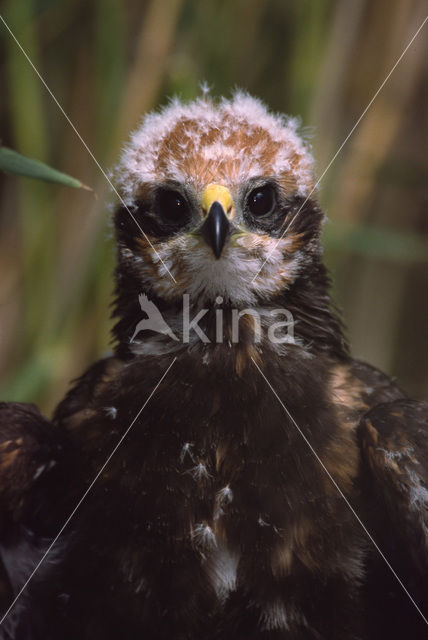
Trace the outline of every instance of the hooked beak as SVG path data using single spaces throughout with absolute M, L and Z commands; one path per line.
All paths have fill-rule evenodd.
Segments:
M 233 205 L 232 198 L 229 190 L 222 186 L 211 184 L 206 188 L 202 198 L 202 205 L 203 209 L 207 214 L 206 218 L 200 229 L 200 232 L 203 238 L 212 249 L 216 258 L 219 259 L 227 239 L 231 230 L 231 224 L 226 213 L 230 213 Z
M 231 226 L 222 206 L 219 202 L 215 201 L 210 208 L 207 217 L 200 230 L 203 238 L 212 249 L 216 258 L 219 259 L 221 255 L 223 248 L 230 231 L 230 226 Z

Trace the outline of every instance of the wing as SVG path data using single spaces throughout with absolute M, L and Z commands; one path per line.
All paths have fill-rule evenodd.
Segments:
M 420 571 L 428 572 L 428 404 L 404 399 L 380 405 L 369 412 L 362 421 L 360 433 L 363 455 L 371 472 L 374 492 L 384 505 L 385 513 L 396 527 L 400 529 L 400 536 L 409 543 L 409 550 L 412 554 L 415 565 Z
M 0 403 L 0 536 L 10 523 L 23 523 L 35 531 L 41 531 L 52 522 L 52 512 L 47 513 L 41 495 L 48 484 L 48 478 L 54 474 L 54 470 L 63 456 L 64 448 L 60 434 L 42 415 L 35 405 L 16 403 Z
M 69 516 L 84 491 L 85 469 L 81 462 L 81 452 L 71 437 L 91 410 L 91 403 L 115 375 L 118 365 L 116 359 L 108 358 L 95 364 L 77 382 L 57 409 L 52 422 L 46 420 L 35 405 L 15 403 L 0 403 L 0 619 L 35 568 Z M 60 595 L 62 561 L 70 527 L 50 552 L 47 560 L 42 563 L 23 594 L 0 627 L 0 640 L 41 640 L 50 637 L 56 618 L 62 619 L 67 594 Z M 85 434 L 81 434 L 81 441 L 85 441 Z
M 379 404 L 364 416 L 359 427 L 359 437 L 362 454 L 361 484 L 363 501 L 362 513 L 367 527 L 385 556 L 421 611 L 428 616 L 428 404 L 404 399 Z M 392 632 L 401 623 L 412 638 L 426 637 L 426 627 L 421 616 L 376 551 L 372 549 L 372 562 L 369 566 L 368 577 L 369 606 L 376 611 L 372 619 L 385 631 L 387 620 Z M 390 637 L 382 634 L 376 637 Z
M 0 610 L 5 612 L 41 557 L 51 538 L 57 533 L 64 511 L 63 477 L 67 474 L 63 466 L 64 455 L 66 450 L 56 429 L 42 415 L 35 405 L 15 403 L 0 403 Z M 23 602 L 11 613 L 0 633 L 15 631 L 22 623 Z

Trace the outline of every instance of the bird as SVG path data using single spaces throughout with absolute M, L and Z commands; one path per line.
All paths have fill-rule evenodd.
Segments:
M 428 609 L 428 404 L 408 398 L 395 381 L 370 365 L 352 357 L 341 316 L 332 299 L 329 275 L 322 258 L 323 211 L 319 205 L 313 155 L 296 119 L 272 112 L 259 100 L 240 90 L 219 100 L 205 94 L 188 103 L 177 98 L 144 117 L 124 148 L 112 175 L 119 197 L 114 217 L 116 250 L 113 352 L 90 367 L 71 387 L 48 421 L 32 404 L 0 404 L 1 638 L 26 639 L 223 640 L 357 640 L 426 638 Z M 163 322 L 143 324 L 141 310 Z

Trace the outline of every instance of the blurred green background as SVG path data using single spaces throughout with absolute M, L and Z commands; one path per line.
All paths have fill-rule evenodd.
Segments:
M 424 18 L 426 3 L 412 0 L 192 0 L 3 0 L 0 11 L 103 168 L 110 168 L 117 159 L 121 145 L 145 111 L 165 102 L 171 94 L 194 99 L 203 80 L 211 85 L 213 95 L 227 94 L 237 85 L 264 99 L 273 109 L 300 116 L 313 145 L 320 176 Z M 37 402 L 49 413 L 69 387 L 69 382 L 109 348 L 109 307 L 112 291 L 113 249 L 108 204 L 115 200 L 105 179 L 4 26 L 0 23 L 1 45 L 1 143 L 77 177 L 95 190 L 96 194 L 14 177 L 0 175 L 0 371 L 2 399 Z M 329 217 L 324 230 L 325 255 L 334 279 L 335 298 L 343 310 L 354 353 L 398 378 L 404 388 L 416 397 L 427 397 L 428 375 L 428 245 L 426 132 L 428 128 L 427 23 L 321 183 L 320 200 Z

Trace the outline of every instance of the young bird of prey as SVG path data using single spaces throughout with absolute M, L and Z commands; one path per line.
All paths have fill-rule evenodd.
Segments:
M 332 304 L 320 241 L 323 217 L 314 192 L 313 160 L 292 119 L 270 114 L 259 101 L 240 93 L 215 103 L 207 96 L 186 105 L 176 100 L 163 110 L 146 117 L 125 148 L 114 176 L 122 201 L 114 216 L 117 250 L 114 355 L 94 364 L 75 384 L 48 423 L 33 406 L 3 404 L 0 413 L 1 603 L 5 611 L 72 511 L 71 520 L 0 627 L 1 638 L 30 640 L 206 640 L 394 640 L 427 638 L 427 590 L 427 405 L 410 400 L 387 376 L 350 356 L 340 318 Z

